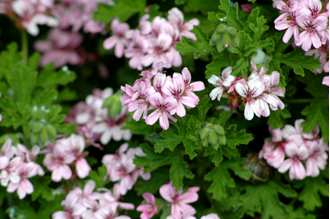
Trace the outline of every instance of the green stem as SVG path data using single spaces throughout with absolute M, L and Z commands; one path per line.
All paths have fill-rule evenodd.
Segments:
M 288 103 L 309 103 L 317 100 L 319 99 L 310 98 L 306 98 L 308 99 L 283 99 L 283 102 Z
M 22 59 L 25 64 L 27 63 L 28 53 L 28 39 L 27 32 L 25 30 L 21 30 L 21 43 L 22 55 Z

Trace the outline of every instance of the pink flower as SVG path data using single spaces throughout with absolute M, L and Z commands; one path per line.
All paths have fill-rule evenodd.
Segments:
M 125 57 L 130 58 L 131 58 L 129 62 L 129 66 L 134 69 L 142 70 L 143 66 L 142 61 L 143 57 L 147 52 L 149 47 L 149 43 L 147 39 L 144 37 L 140 35 L 140 31 L 138 30 L 134 30 L 133 32 L 132 41 L 133 42 L 129 43 L 128 47 L 125 51 Z
M 94 214 L 94 217 L 97 219 L 130 219 L 130 217 L 126 216 L 116 216 L 118 203 L 112 203 L 112 204 L 103 206 Z
M 240 6 L 242 10 L 247 12 L 250 13 L 251 13 L 252 9 L 250 5 L 251 4 L 241 4 Z
M 281 165 L 285 158 L 285 150 L 284 146 L 280 145 L 271 153 L 265 156 L 268 164 L 273 167 L 277 168 Z
M 278 166 L 278 171 L 282 173 L 286 172 L 289 168 L 290 169 L 289 176 L 291 180 L 296 179 L 296 180 L 305 178 L 306 176 L 306 171 L 301 161 L 305 160 L 309 155 L 308 150 L 305 145 L 300 145 L 299 148 L 296 144 L 292 143 L 288 143 L 285 147 L 285 152 L 286 154 L 289 158 L 283 161 L 279 167 Z
M 316 49 L 320 47 L 322 45 L 321 40 L 318 35 L 317 33 L 317 29 L 325 29 L 327 24 L 327 18 L 322 16 L 320 16 L 317 18 L 313 20 L 312 17 L 308 16 L 298 16 L 296 19 L 298 25 L 304 30 L 299 36 L 299 40 L 294 42 L 297 46 L 301 45 L 303 50 L 308 51 L 311 47 L 312 43 Z
M 55 62 L 55 68 L 58 68 L 68 64 L 76 65 L 82 63 L 82 57 L 78 54 L 77 49 L 82 42 L 83 38 L 81 34 L 72 32 L 65 31 L 58 29 L 54 28 L 49 31 L 47 40 L 38 40 L 34 45 L 35 49 L 43 54 L 40 61 L 40 66 L 44 66 L 52 62 Z
M 325 76 L 322 81 L 322 84 L 328 86 L 329 88 L 329 76 Z
M 310 176 L 315 177 L 319 175 L 319 169 L 324 169 L 327 162 L 328 155 L 329 154 L 325 151 L 328 150 L 328 145 L 324 143 L 322 138 L 317 141 L 313 141 L 313 143 L 308 147 L 309 157 L 307 158 L 306 167 L 306 176 Z
M 175 114 L 175 110 L 177 106 L 177 100 L 172 96 L 166 97 L 164 100 L 163 97 L 159 94 L 161 93 L 156 92 L 149 97 L 149 100 L 151 105 L 151 109 L 157 109 L 149 115 L 146 120 L 147 125 L 153 125 L 159 118 L 160 126 L 166 131 L 169 127 L 169 123 L 168 118 L 169 118 L 175 122 L 178 120 L 169 114 Z
M 196 35 L 195 37 L 194 33 L 190 32 L 193 28 L 194 25 L 197 26 L 199 25 L 199 20 L 197 19 L 193 19 L 189 21 L 186 23 L 184 23 L 184 17 L 181 11 L 177 8 L 173 8 L 169 11 L 168 12 L 168 19 L 171 24 L 176 28 L 179 33 L 179 36 L 180 42 L 183 35 L 184 36 L 188 38 L 188 39 L 197 40 Z
M 129 25 L 126 23 L 120 23 L 118 18 L 116 18 L 112 20 L 111 25 L 111 29 L 114 35 L 115 36 L 113 36 L 109 38 L 104 41 L 103 46 L 106 49 L 112 49 L 116 45 L 115 52 L 116 57 L 120 58 L 122 57 L 124 53 L 124 48 L 126 44 L 127 46 L 127 40 L 125 37 L 125 32 L 129 30 Z
M 20 181 L 17 183 L 10 182 L 7 188 L 8 193 L 9 192 L 14 192 L 17 188 L 17 193 L 20 199 L 22 199 L 27 195 L 25 194 L 29 194 L 33 193 L 34 189 L 32 183 L 27 179 L 37 175 L 38 170 L 36 165 L 32 162 L 28 162 L 30 163 L 24 163 L 19 166 L 17 170 L 17 173 L 20 178 Z
M 61 205 L 64 206 L 65 206 L 65 211 L 59 211 L 52 214 L 52 218 L 55 219 L 65 219 L 80 218 L 83 212 L 86 211 L 86 207 L 81 204 L 78 203 L 78 197 L 77 195 L 73 193 L 69 193 L 64 201 L 62 201 Z
M 187 204 L 187 203 L 191 203 L 197 201 L 198 198 L 197 189 L 188 190 L 186 193 L 182 194 L 182 188 L 178 193 L 174 187 L 172 187 L 172 182 L 168 182 L 170 183 L 161 186 L 159 191 L 162 197 L 167 201 L 171 203 L 172 203 L 171 211 L 171 215 L 176 218 L 181 218 L 181 213 L 182 213 L 193 207 Z
M 235 77 L 229 74 L 232 72 L 232 67 L 228 67 L 222 71 L 222 76 L 220 79 L 218 76 L 212 75 L 208 80 L 209 84 L 210 83 L 217 87 L 210 92 L 210 97 L 213 101 L 216 97 L 219 102 L 220 100 L 222 95 L 225 89 L 226 89 L 231 86 L 235 79 Z
M 218 215 L 214 213 L 212 213 L 205 216 L 202 216 L 201 219 L 220 219 Z
M 142 213 L 140 217 L 142 218 L 140 219 L 148 219 L 152 218 L 153 215 L 157 213 L 157 207 L 155 203 L 155 199 L 153 195 L 150 193 L 143 193 L 142 197 L 143 196 L 147 203 L 148 204 L 142 204 L 137 207 L 137 211 L 141 211 Z
M 46 154 L 46 155 L 43 162 L 46 167 L 51 171 L 52 171 L 52 180 L 56 182 L 59 182 L 62 178 L 67 179 L 68 179 L 72 176 L 72 172 L 70 167 L 68 165 L 72 163 L 75 159 L 75 156 L 66 149 L 68 148 L 70 143 L 69 143 L 68 139 L 61 139 L 56 141 L 53 149 L 51 153 Z
M 251 120 L 253 118 L 254 114 L 254 113 L 258 116 L 259 116 L 265 112 L 269 111 L 268 106 L 262 99 L 255 99 L 264 92 L 265 86 L 258 80 L 249 80 L 246 84 L 238 83 L 235 84 L 235 89 L 239 95 L 246 99 L 245 109 L 244 111 L 244 115 L 247 120 Z

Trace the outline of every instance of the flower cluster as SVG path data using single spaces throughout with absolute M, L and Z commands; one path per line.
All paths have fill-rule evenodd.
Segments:
M 83 62 L 83 58 L 78 53 L 77 49 L 81 44 L 83 40 L 83 36 L 80 33 L 76 32 L 65 31 L 57 28 L 54 28 L 49 31 L 47 40 L 38 40 L 34 45 L 35 49 L 43 54 L 40 61 L 40 65 L 44 67 L 45 65 L 55 61 L 55 68 L 57 68 L 66 65 L 66 64 L 77 65 Z
M 259 117 L 262 116 L 267 117 L 270 113 L 269 106 L 274 111 L 278 109 L 278 108 L 283 109 L 285 104 L 277 97 L 279 96 L 283 97 L 285 93 L 285 89 L 278 87 L 280 79 L 280 75 L 277 71 L 273 71 L 270 75 L 266 75 L 267 70 L 264 66 L 259 70 L 252 60 L 251 65 L 254 70 L 252 72 L 247 81 L 246 80 L 244 74 L 241 79 L 231 75 L 232 67 L 229 67 L 223 70 L 221 77 L 213 75 L 208 79 L 209 83 L 213 84 L 216 88 L 211 91 L 210 98 L 213 100 L 217 98 L 220 101 L 221 96 L 227 97 L 231 107 L 235 108 L 239 107 L 238 103 L 242 101 L 245 106 L 244 115 L 247 120 L 251 120 L 254 116 L 254 114 Z
M 199 191 L 199 187 L 190 187 L 186 193 L 182 194 L 182 188 L 178 191 L 172 186 L 172 182 L 168 182 L 170 183 L 164 185 L 160 187 L 159 192 L 162 197 L 168 202 L 163 205 L 171 204 L 171 210 L 170 215 L 165 218 L 168 219 L 197 219 L 193 215 L 197 212 L 192 206 L 187 204 L 194 202 L 198 200 L 198 196 L 197 192 Z M 155 198 L 152 194 L 148 193 L 143 193 L 143 196 L 147 204 L 142 204 L 137 207 L 137 211 L 142 211 L 141 219 L 149 219 L 153 217 L 158 211 Z M 203 216 L 202 219 L 221 219 L 215 214 L 208 214 L 210 215 Z
M 102 163 L 106 166 L 107 170 L 107 174 L 104 178 L 105 180 L 108 176 L 112 182 L 120 181 L 118 185 L 118 191 L 121 195 L 125 195 L 135 184 L 140 175 L 144 180 L 150 180 L 150 173 L 143 174 L 144 167 L 137 168 L 133 162 L 135 155 L 142 156 L 147 156 L 143 152 L 141 148 L 137 147 L 138 148 L 130 148 L 127 150 L 129 144 L 126 143 L 121 146 L 116 154 L 112 155 L 105 155 L 102 160 Z
M 323 139 L 318 137 L 319 127 L 316 127 L 311 133 L 303 133 L 301 124 L 304 120 L 300 119 L 295 121 L 295 127 L 287 125 L 282 129 L 273 129 L 269 126 L 269 130 L 271 134 L 271 142 L 265 141 L 262 149 L 259 153 L 259 159 L 264 158 L 270 166 L 277 168 L 279 172 L 283 173 L 290 169 L 289 174 L 290 179 L 294 179 L 299 180 L 303 179 L 307 176 L 315 177 L 319 175 L 319 169 L 324 169 L 327 162 L 329 148 L 328 144 L 324 143 Z
M 72 28 L 72 31 L 75 32 L 79 31 L 81 28 L 86 33 L 105 33 L 105 25 L 101 22 L 97 22 L 93 20 L 93 14 L 97 9 L 97 3 L 101 3 L 109 5 L 114 5 L 113 0 L 94 0 L 90 1 L 82 0 L 59 0 L 60 4 L 55 5 L 52 9 L 52 13 L 59 21 L 59 28 L 64 29 Z
M 52 173 L 51 177 L 53 181 L 58 182 L 62 180 L 62 178 L 66 180 L 72 178 L 72 173 L 71 166 L 75 165 L 76 173 L 80 178 L 84 178 L 89 175 L 91 168 L 88 164 L 84 157 L 88 156 L 88 152 L 84 152 L 85 146 L 85 141 L 83 137 L 79 135 L 72 134 L 70 137 L 56 140 L 55 143 L 47 142 L 45 145 L 47 149 L 43 150 L 42 153 L 46 153 L 43 163 Z
M 117 216 L 120 209 L 126 210 L 130 210 L 134 209 L 134 204 L 119 202 L 119 200 L 123 198 L 119 195 L 118 184 L 115 184 L 113 188 L 113 193 L 111 190 L 104 188 L 99 188 L 97 192 L 93 192 L 95 184 L 90 183 L 86 183 L 83 191 L 79 186 L 69 192 L 64 201 L 60 204 L 65 207 L 65 211 L 60 211 L 53 213 L 52 218 L 55 219 L 68 219 L 72 218 L 79 219 L 103 219 L 107 218 L 116 219 L 131 219 L 127 216 Z
M 44 175 L 44 172 L 40 165 L 35 162 L 36 158 L 40 151 L 40 147 L 35 145 L 30 152 L 24 145 L 20 144 L 16 147 L 12 145 L 12 140 L 8 138 L 2 147 L 0 154 L 0 177 L 2 186 L 7 186 L 7 192 L 13 192 L 17 190 L 17 193 L 20 199 L 22 199 L 28 194 L 33 193 L 34 189 L 33 184 L 27 179 L 34 176 L 39 175 Z
M 142 70 L 143 66 L 147 66 L 154 65 L 159 62 L 168 63 L 170 68 L 173 64 L 176 67 L 181 66 L 182 60 L 180 53 L 175 50 L 175 43 L 181 41 L 183 35 L 184 36 L 195 41 L 196 39 L 195 35 L 190 31 L 193 29 L 193 25 L 199 25 L 199 21 L 197 19 L 193 19 L 185 23 L 183 14 L 179 9 L 173 8 L 168 13 L 168 20 L 157 16 L 152 21 L 148 21 L 149 15 L 147 14 L 142 17 L 139 23 L 139 29 L 130 30 L 128 23 L 120 23 L 118 18 L 112 20 L 111 24 L 112 36 L 104 41 L 103 45 L 105 49 L 111 49 L 115 46 L 115 55 L 119 58 L 125 55 L 125 57 L 130 58 L 129 65 L 132 68 Z
M 283 37 L 283 42 L 287 43 L 291 38 L 293 34 L 294 38 L 294 42 L 296 46 L 300 46 L 306 53 L 306 55 L 310 55 L 315 54 L 315 58 L 319 58 L 321 62 L 321 69 L 316 69 L 315 73 L 329 72 L 329 13 L 328 9 L 329 5 L 328 1 L 314 0 L 304 0 L 300 1 L 292 0 L 273 0 L 273 7 L 275 7 L 281 11 L 281 14 L 274 22 L 276 30 L 286 30 L 286 31 Z M 311 49 L 312 44 L 315 49 Z
M 157 64 L 157 65 L 149 70 L 144 71 L 139 75 L 144 76 L 136 81 L 132 87 L 126 84 L 125 87 L 120 88 L 125 92 L 123 95 L 123 105 L 128 105 L 128 111 L 131 112 L 135 111 L 132 118 L 137 121 L 142 117 L 148 125 L 153 125 L 159 118 L 160 126 L 165 130 L 169 128 L 169 123 L 168 118 L 175 122 L 178 120 L 171 115 L 176 114 L 181 117 L 186 115 L 185 105 L 189 108 L 195 108 L 199 101 L 198 96 L 192 92 L 195 91 L 200 91 L 205 89 L 204 83 L 200 81 L 191 83 L 191 75 L 189 71 L 186 67 L 182 70 L 182 74 L 178 73 L 174 73 L 172 78 L 162 73 L 162 65 Z M 149 110 L 155 110 L 149 116 L 147 114 Z
M 104 100 L 114 94 L 112 88 L 107 88 L 102 91 L 98 89 L 94 89 L 93 94 L 86 97 L 86 102 L 79 102 L 71 109 L 70 114 L 65 120 L 65 122 L 78 124 L 78 128 L 77 130 L 79 134 L 85 136 L 87 143 L 99 147 L 101 146 L 95 143 L 98 139 L 104 146 L 112 139 L 116 141 L 123 140 L 121 139 L 128 140 L 131 138 L 131 134 L 130 130 L 121 130 L 121 127 L 125 125 L 125 119 L 129 118 L 126 112 L 127 108 L 123 107 L 120 114 L 119 114 L 114 117 L 108 116 L 107 109 L 102 109 L 102 107 Z
M 56 18 L 48 15 L 50 11 L 54 6 L 54 0 L 43 1 L 39 0 L 11 0 L 5 1 L 0 3 L 0 13 L 6 14 L 11 17 L 16 21 L 16 25 L 24 28 L 29 33 L 34 36 L 39 35 L 39 29 L 37 25 L 46 25 L 52 27 L 58 26 L 59 22 Z
M 319 0 L 304 0 L 300 1 L 290 0 L 275 0 L 274 6 L 281 11 L 281 15 L 274 21 L 275 27 L 278 30 L 287 30 L 283 38 L 283 42 L 287 43 L 293 35 L 294 39 L 295 45 L 301 46 L 303 50 L 308 51 L 311 47 L 312 43 L 315 49 L 321 48 L 321 45 L 326 43 L 329 39 L 329 23 L 328 19 L 329 15 L 328 8 L 328 2 L 326 6 Z

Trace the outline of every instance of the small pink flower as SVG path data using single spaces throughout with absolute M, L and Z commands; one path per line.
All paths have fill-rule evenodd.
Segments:
M 296 179 L 296 180 L 300 179 L 300 180 L 306 177 L 306 171 L 301 161 L 305 160 L 309 155 L 308 150 L 305 145 L 300 145 L 299 148 L 296 144 L 292 143 L 288 143 L 285 147 L 285 152 L 286 154 L 289 158 L 283 161 L 279 167 L 278 166 L 278 171 L 282 173 L 286 172 L 289 168 L 290 169 L 289 176 L 291 180 Z
M 157 92 L 153 94 L 152 94 L 149 99 L 151 105 L 151 109 L 157 109 L 149 115 L 146 120 L 147 125 L 153 125 L 159 118 L 160 126 L 166 131 L 169 127 L 169 123 L 168 118 L 174 121 L 175 122 L 178 120 L 169 114 L 175 114 L 175 110 L 177 106 L 177 100 L 172 96 L 166 97 L 164 100 L 163 97 Z
M 220 219 L 218 215 L 214 213 L 212 213 L 205 216 L 202 216 L 201 219 Z
M 197 40 L 196 35 L 195 37 L 194 33 L 190 32 L 193 28 L 194 25 L 197 26 L 199 25 L 199 20 L 197 19 L 193 19 L 185 23 L 184 22 L 184 17 L 181 11 L 177 8 L 173 8 L 169 11 L 168 12 L 168 19 L 171 24 L 179 31 L 179 36 L 180 42 L 183 35 L 184 36 L 188 38 L 188 39 Z
M 257 116 L 263 114 L 264 111 L 267 110 L 268 106 L 262 99 L 255 99 L 264 92 L 265 87 L 263 83 L 262 83 L 258 80 L 250 80 L 246 83 L 248 84 L 236 83 L 235 85 L 235 89 L 240 96 L 244 98 L 246 98 L 246 102 L 245 106 L 244 115 L 247 120 L 251 120 L 253 118 L 254 114 L 254 112 Z
M 329 88 L 329 76 L 325 76 L 322 81 L 322 84 L 328 86 Z
M 125 34 L 129 29 L 129 25 L 126 23 L 120 23 L 118 18 L 116 18 L 112 20 L 111 25 L 111 29 L 114 35 L 115 36 L 113 36 L 109 38 L 104 41 L 103 46 L 106 49 L 112 49 L 116 45 L 115 52 L 116 57 L 120 58 L 123 56 L 124 52 L 124 48 L 127 43 L 128 43 L 126 37 L 125 39 Z
M 27 195 L 25 194 L 29 194 L 33 193 L 34 189 L 32 183 L 27 179 L 37 175 L 38 170 L 36 165 L 32 162 L 28 162 L 30 163 L 24 163 L 18 167 L 20 168 L 17 169 L 17 173 L 20 178 L 20 181 L 17 183 L 10 182 L 7 188 L 8 193 L 9 192 L 14 192 L 17 188 L 17 193 L 20 199 L 22 199 Z
M 313 141 L 313 142 L 309 147 L 308 149 L 309 153 L 309 157 L 307 158 L 306 165 L 306 176 L 310 176 L 315 177 L 319 175 L 319 169 L 324 169 L 327 162 L 328 154 L 326 151 L 328 149 L 328 145 L 324 143 L 322 138 L 317 141 Z
M 167 201 L 171 203 L 172 203 L 171 211 L 171 215 L 176 218 L 181 218 L 181 213 L 182 213 L 193 207 L 187 204 L 187 203 L 191 203 L 197 201 L 198 197 L 197 190 L 194 189 L 190 191 L 188 190 L 186 193 L 182 194 L 182 190 L 181 190 L 177 192 L 175 188 L 173 187 L 172 186 L 172 182 L 168 182 L 170 183 L 161 186 L 159 191 L 162 197 Z
M 153 215 L 157 213 L 157 207 L 155 203 L 155 197 L 150 193 L 143 193 L 142 197 L 143 196 L 147 203 L 148 204 L 142 204 L 137 207 L 137 211 L 141 211 L 142 213 L 140 217 L 142 218 L 140 219 L 148 219 L 152 218 Z
M 217 87 L 210 92 L 210 97 L 213 101 L 216 97 L 219 102 L 220 100 L 220 99 L 225 89 L 231 86 L 235 79 L 235 77 L 230 74 L 232 71 L 232 67 L 228 67 L 222 71 L 222 76 L 220 79 L 218 76 L 212 75 L 208 80 L 209 84 L 210 83 Z

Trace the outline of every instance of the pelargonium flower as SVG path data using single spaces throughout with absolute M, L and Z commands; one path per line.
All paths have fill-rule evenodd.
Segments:
M 145 200 L 146 200 L 147 204 L 142 204 L 137 207 L 137 211 L 141 211 L 142 213 L 140 217 L 142 218 L 140 219 L 149 219 L 153 217 L 153 215 L 157 213 L 157 207 L 155 203 L 155 197 L 150 193 L 143 193 L 142 195 Z
M 319 175 L 319 169 L 324 169 L 325 167 L 328 156 L 326 151 L 329 150 L 328 144 L 318 137 L 319 129 L 318 125 L 311 133 L 306 133 L 302 132 L 302 118 L 295 121 L 295 127 L 286 124 L 282 129 L 277 129 L 273 130 L 270 126 L 269 130 L 272 134 L 272 142 L 265 141 L 262 149 L 259 153 L 259 158 L 264 158 L 270 166 L 277 168 L 279 172 L 283 173 L 290 169 L 289 174 L 290 179 L 300 180 L 308 176 L 315 177 Z
M 121 146 L 117 154 L 113 155 L 105 155 L 102 160 L 102 162 L 107 168 L 107 173 L 105 179 L 109 176 L 110 180 L 113 182 L 119 181 L 119 191 L 121 195 L 126 194 L 128 190 L 132 189 L 133 186 L 136 182 L 139 176 L 146 180 L 150 179 L 150 173 L 144 174 L 143 172 L 143 168 L 137 168 L 133 162 L 135 155 L 141 156 L 145 156 L 141 148 L 131 148 L 127 150 L 128 145 L 127 143 Z M 126 151 L 128 152 L 124 153 Z
M 285 89 L 278 87 L 280 77 L 279 73 L 275 71 L 270 75 L 266 75 L 267 70 L 264 66 L 259 70 L 252 60 L 250 64 L 251 64 L 253 71 L 246 82 L 245 76 L 238 78 L 230 75 L 232 69 L 230 66 L 222 71 L 222 78 L 212 75 L 208 81 L 217 87 L 210 92 L 210 97 L 213 101 L 216 97 L 219 101 L 222 95 L 223 96 L 228 98 L 228 102 L 232 108 L 237 108 L 240 101 L 242 101 L 245 106 L 244 115 L 247 120 L 251 120 L 254 116 L 254 114 L 259 117 L 262 116 L 266 117 L 270 115 L 269 105 L 272 110 L 283 109 L 284 105 L 282 101 L 277 96 L 284 96 Z
M 115 53 L 116 57 L 120 58 L 123 56 L 124 52 L 124 48 L 128 43 L 127 39 L 125 37 L 125 32 L 129 30 L 129 25 L 126 23 L 120 23 L 118 18 L 116 18 L 112 20 L 111 25 L 111 29 L 114 34 L 115 35 L 109 38 L 104 41 L 103 46 L 106 49 L 112 49 L 115 45 Z
M 192 91 L 200 91 L 205 89 L 204 83 L 200 81 L 191 83 L 191 74 L 187 68 L 182 69 L 182 74 L 178 73 L 174 73 L 172 78 L 161 72 L 163 65 L 156 63 L 158 64 L 154 67 L 141 73 L 142 78 L 136 80 L 133 86 L 126 85 L 120 88 L 124 91 L 123 98 L 123 105 L 127 105 L 130 112 L 134 112 L 133 119 L 137 121 L 141 118 L 146 119 L 146 123 L 149 125 L 153 125 L 159 118 L 160 126 L 165 130 L 169 128 L 169 119 L 175 122 L 178 120 L 172 115 L 176 114 L 181 117 L 186 116 L 186 112 L 184 105 L 188 108 L 195 108 L 199 101 L 198 96 Z M 154 111 L 148 115 L 148 112 L 154 110 Z
M 168 64 L 167 68 L 172 66 L 179 67 L 182 63 L 182 58 L 179 52 L 175 48 L 176 42 L 181 42 L 183 36 L 195 40 L 197 39 L 192 31 L 194 25 L 199 25 L 199 21 L 197 19 L 193 19 L 187 22 L 184 22 L 184 17 L 181 11 L 177 8 L 173 8 L 168 13 L 168 21 L 164 18 L 157 16 L 151 21 L 147 21 L 151 17 L 147 14 L 142 17 L 139 22 L 139 29 L 130 29 L 127 23 L 119 23 L 118 17 L 111 21 L 111 28 L 114 35 L 104 41 L 103 46 L 106 49 L 112 49 L 117 44 L 115 51 L 115 54 L 119 59 L 124 53 L 126 58 L 131 58 L 129 62 L 129 67 L 142 70 L 143 66 L 155 66 L 158 62 L 162 62 Z
M 181 214 L 189 209 L 194 208 L 191 206 L 187 204 L 190 203 L 194 202 L 198 200 L 198 196 L 197 192 L 199 189 L 199 187 L 193 187 L 189 190 L 186 193 L 182 194 L 182 189 L 178 191 L 173 187 L 172 186 L 172 182 L 168 182 L 170 183 L 161 186 L 159 191 L 162 197 L 167 201 L 171 203 L 172 203 L 171 210 L 171 215 L 175 218 L 181 218 Z
M 220 218 L 217 214 L 213 213 L 206 215 L 201 217 L 201 219 L 220 219 Z
M 55 62 L 55 68 L 58 68 L 68 64 L 76 65 L 82 63 L 82 58 L 77 51 L 77 49 L 81 44 L 83 39 L 82 35 L 78 33 L 65 31 L 55 28 L 54 28 L 49 31 L 47 40 L 38 40 L 34 45 L 35 49 L 43 54 L 40 61 L 40 66 L 44 66 L 52 62 Z

